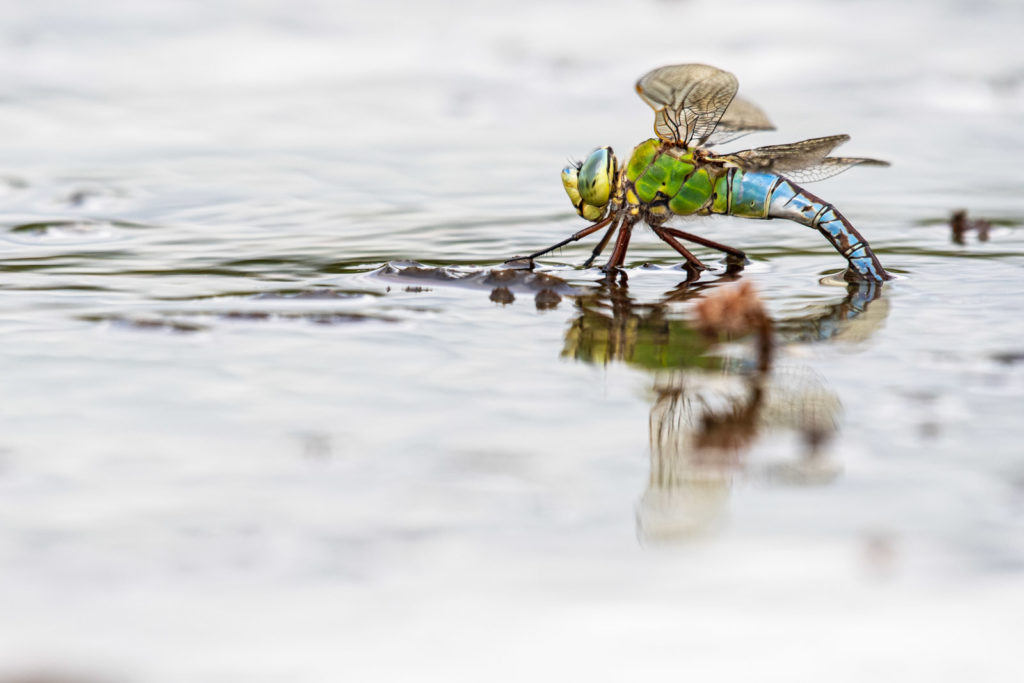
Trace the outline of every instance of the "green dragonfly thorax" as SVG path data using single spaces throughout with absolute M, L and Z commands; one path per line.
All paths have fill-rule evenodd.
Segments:
M 705 213 L 710 210 L 716 182 L 721 174 L 719 164 L 714 163 L 712 155 L 678 145 L 668 145 L 657 139 L 649 139 L 636 147 L 626 167 L 626 198 L 629 203 L 646 207 L 649 217 Z
M 593 151 L 582 164 L 568 166 L 562 170 L 562 179 L 563 185 L 578 214 L 588 220 L 595 221 L 601 220 L 606 214 L 614 190 L 618 164 L 611 147 L 603 147 Z

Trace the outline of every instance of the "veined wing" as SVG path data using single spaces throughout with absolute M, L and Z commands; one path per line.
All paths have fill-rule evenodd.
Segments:
M 714 131 L 705 142 L 705 146 L 712 146 L 726 143 L 748 134 L 760 131 L 775 130 L 774 126 L 763 111 L 758 107 L 749 101 L 737 96 L 731 102 Z
M 734 153 L 725 156 L 746 170 L 777 173 L 795 181 L 806 183 L 824 179 L 836 175 L 856 165 L 889 166 L 888 162 L 868 158 L 834 157 L 826 156 L 837 146 L 849 140 L 849 135 L 835 135 L 819 138 L 810 139 L 799 142 L 761 147 Z
M 737 152 L 727 155 L 737 161 L 744 168 L 749 170 L 779 172 L 809 167 L 818 163 L 825 158 L 833 149 L 849 140 L 849 135 L 835 135 L 825 137 L 809 139 L 800 142 L 766 146 Z
M 787 171 L 780 173 L 785 177 L 801 183 L 810 183 L 828 178 L 843 172 L 854 166 L 860 165 L 882 167 L 890 166 L 890 162 L 867 158 L 827 157 L 817 164 L 809 167 Z
M 734 97 L 738 87 L 737 79 L 730 73 L 704 64 L 684 64 L 661 67 L 646 74 L 635 84 L 640 97 L 655 110 L 655 131 L 658 137 L 666 142 L 687 145 L 693 140 L 699 147 L 711 137 Z

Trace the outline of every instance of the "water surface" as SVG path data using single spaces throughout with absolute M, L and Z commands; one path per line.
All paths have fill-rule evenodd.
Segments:
M 1016 34 L 1023 18 L 1018 3 L 704 3 L 397 3 L 72 3 L 5 3 L 1 47 L 0 268 L 0 675 L 39 668 L 135 681 L 525 680 L 711 676 L 718 680 L 1013 680 L 1016 613 L 1023 596 L 1022 491 L 1024 185 L 1024 65 Z M 592 245 L 568 246 L 540 263 L 541 277 L 495 281 L 490 269 L 580 229 L 557 179 L 565 160 L 610 143 L 621 156 L 650 133 L 650 113 L 631 88 L 654 65 L 697 60 L 732 70 L 779 129 L 734 143 L 769 144 L 846 131 L 854 138 L 842 152 L 889 159 L 892 169 L 858 169 L 810 188 L 841 208 L 900 279 L 868 293 L 832 283 L 843 262 L 816 233 L 783 221 L 700 218 L 683 227 L 745 250 L 752 262 L 743 270 L 774 320 L 779 353 L 755 403 L 749 340 L 714 349 L 694 328 L 696 303 L 737 283 L 712 252 L 696 251 L 716 268 L 694 285 L 652 234 L 637 234 L 627 260 L 628 287 L 604 285 L 597 270 L 578 269 Z M 994 223 L 988 240 L 953 243 L 947 217 L 958 207 Z

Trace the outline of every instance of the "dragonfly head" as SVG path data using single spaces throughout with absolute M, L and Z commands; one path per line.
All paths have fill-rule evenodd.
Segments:
M 578 214 L 590 221 L 600 221 L 606 214 L 611 196 L 617 169 L 617 161 L 611 147 L 603 147 L 592 152 L 585 161 L 577 165 L 571 165 L 562 170 L 562 179 L 563 185 Z

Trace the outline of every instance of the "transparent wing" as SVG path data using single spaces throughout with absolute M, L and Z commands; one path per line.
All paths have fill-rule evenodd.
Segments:
M 827 157 L 817 164 L 809 167 L 781 172 L 783 176 L 800 183 L 810 183 L 828 178 L 843 172 L 854 166 L 859 165 L 883 167 L 890 166 L 889 162 L 866 158 Z
M 730 73 L 704 64 L 684 64 L 658 68 L 643 76 L 635 86 L 641 97 L 655 110 L 655 132 L 659 138 L 668 142 L 687 145 L 693 140 L 698 146 L 704 144 L 714 131 L 735 96 L 738 86 L 737 79 Z
M 827 156 L 835 147 L 849 140 L 849 135 L 836 135 L 819 138 L 810 139 L 799 142 L 761 147 L 730 154 L 728 158 L 747 170 L 777 173 L 798 182 L 812 182 L 833 176 L 857 165 L 888 166 L 888 162 L 865 158 L 831 157 Z
M 805 140 L 800 142 L 766 146 L 740 151 L 728 155 L 738 162 L 744 169 L 778 172 L 803 168 L 819 163 L 837 146 L 849 140 L 849 135 L 836 135 Z
M 720 120 L 715 130 L 706 140 L 705 145 L 710 146 L 723 144 L 748 134 L 760 131 L 775 130 L 774 126 L 763 111 L 751 102 L 740 97 L 735 97 Z

